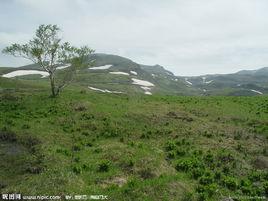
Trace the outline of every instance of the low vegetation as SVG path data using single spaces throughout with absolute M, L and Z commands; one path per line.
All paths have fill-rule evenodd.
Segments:
M 0 153 L 1 157 L 0 172 L 0 192 L 18 192 L 30 195 L 42 194 L 49 195 L 85 195 L 107 195 L 109 200 L 222 200 L 230 195 L 242 201 L 244 195 L 253 198 L 268 196 L 268 152 L 268 100 L 267 96 L 251 97 L 197 97 L 128 95 L 124 94 L 106 94 L 93 92 L 85 88 L 72 86 L 64 91 L 61 96 L 52 99 L 48 97 L 47 92 L 49 88 L 43 82 L 11 80 L 0 78 L 1 87 L 0 106 Z

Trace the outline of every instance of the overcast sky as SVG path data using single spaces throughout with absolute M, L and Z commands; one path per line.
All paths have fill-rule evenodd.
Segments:
M 40 24 L 58 24 L 62 30 L 63 38 L 75 45 L 87 45 L 99 52 L 116 54 L 127 57 L 138 63 L 153 65 L 159 64 L 178 75 L 196 75 L 212 73 L 229 73 L 244 69 L 253 69 L 268 66 L 268 0 L 262 0 L 0 0 L 0 49 L 15 42 L 21 43 L 26 42 L 32 37 L 35 30 Z M 20 66 L 30 62 L 0 54 L 0 66 Z

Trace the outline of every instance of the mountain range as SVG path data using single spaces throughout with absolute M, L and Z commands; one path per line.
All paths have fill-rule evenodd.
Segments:
M 142 93 L 150 95 L 153 94 L 180 95 L 221 95 L 244 96 L 263 95 L 268 93 L 268 67 L 261 68 L 256 70 L 244 70 L 231 74 L 215 74 L 196 76 L 178 76 L 167 70 L 163 66 L 157 65 L 152 66 L 139 64 L 127 58 L 115 55 L 97 53 L 89 56 L 87 60 L 93 61 L 94 65 L 90 67 L 78 70 L 74 84 L 80 85 L 90 90 L 93 90 L 105 93 L 125 93 L 132 94 Z M 39 66 L 35 64 L 23 66 L 16 68 L 1 67 L 0 70 L 1 79 L 15 78 L 18 79 L 38 79 L 44 80 L 48 79 L 45 74 Z M 66 68 L 68 68 L 68 65 L 58 67 L 58 73 L 63 73 Z

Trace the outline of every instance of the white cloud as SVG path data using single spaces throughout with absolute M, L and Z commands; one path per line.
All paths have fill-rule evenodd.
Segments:
M 243 69 L 259 68 L 268 65 L 268 12 L 268 2 L 264 0 L 253 1 L 249 0 L 205 0 L 201 1 L 193 0 L 172 0 L 168 1 L 152 0 L 106 0 L 98 1 L 76 0 L 14 0 L 9 3 L 0 3 L 4 13 L 0 14 L 3 19 L 0 23 L 0 38 L 4 32 L 8 40 L 0 39 L 0 47 L 6 45 L 7 41 L 13 40 L 11 36 L 22 35 L 16 39 L 23 41 L 23 37 L 29 35 L 41 23 L 54 23 L 59 25 L 63 31 L 64 38 L 77 45 L 88 44 L 98 52 L 103 52 L 117 54 L 128 57 L 140 63 L 151 64 L 160 64 L 179 75 L 192 75 L 212 73 L 228 73 Z M 0 63 L 0 65 L 12 65 L 15 60 L 5 59 L 5 63 Z M 8 13 L 8 7 L 13 9 L 12 15 Z M 9 19 L 5 20 L 9 14 Z

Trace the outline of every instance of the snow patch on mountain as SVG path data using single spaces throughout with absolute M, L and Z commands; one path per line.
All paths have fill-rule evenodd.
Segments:
M 124 92 L 116 91 L 112 91 L 105 89 L 100 89 L 93 87 L 88 86 L 88 88 L 95 91 L 99 91 L 105 93 L 113 93 L 120 94 Z
M 151 87 L 156 86 L 154 84 L 150 82 L 145 80 L 141 80 L 133 78 L 132 79 L 133 83 L 132 84 L 143 86 Z
M 189 81 L 188 82 L 188 78 L 185 78 L 185 82 L 190 85 L 194 85 Z
M 71 66 L 71 64 L 64 64 L 66 65 L 62 65 L 56 68 L 59 70 L 67 68 Z
M 208 84 L 209 84 L 213 82 L 213 80 L 209 80 L 211 81 L 206 81 L 203 83 Z
M 251 89 L 250 91 L 257 93 L 262 95 L 263 93 L 259 91 Z
M 145 94 L 148 95 L 152 95 L 151 91 L 152 87 L 156 86 L 154 84 L 150 82 L 145 80 L 141 80 L 133 78 L 132 79 L 133 83 L 131 84 L 140 85 L 141 89 L 143 89 Z
M 137 72 L 135 71 L 130 71 L 131 74 L 136 75 L 137 75 Z
M 49 74 L 48 72 L 36 70 L 18 70 L 2 75 L 2 77 L 11 78 L 18 76 L 31 75 L 37 74 L 42 76 L 42 78 L 44 78 L 48 76 Z
M 105 66 L 91 67 L 90 66 L 89 70 L 105 70 L 110 68 L 114 65 L 103 65 Z
M 123 72 L 108 72 L 111 74 L 121 75 L 125 75 L 129 76 L 129 73 Z

